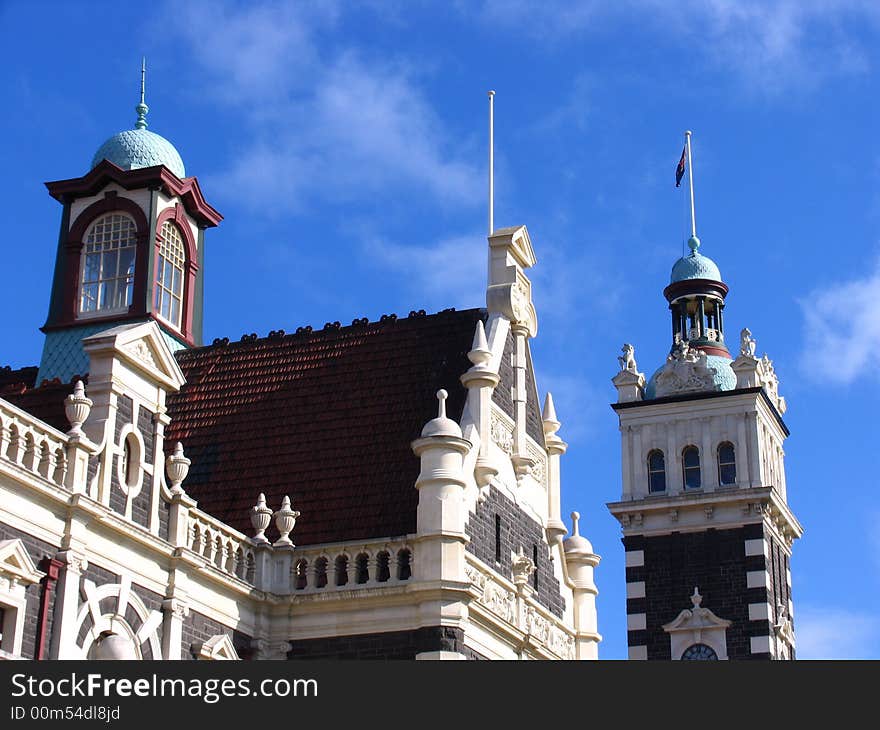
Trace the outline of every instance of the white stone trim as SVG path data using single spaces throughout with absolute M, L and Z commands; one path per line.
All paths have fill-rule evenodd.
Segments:
M 767 542 L 762 538 L 754 539 L 745 540 L 745 556 L 755 556 L 762 555 L 767 557 Z
M 240 658 L 235 648 L 229 635 L 224 633 L 215 635 L 211 637 L 204 642 L 193 643 L 193 652 L 197 660 L 239 660 Z
M 749 621 L 771 620 L 772 611 L 770 604 L 765 602 L 761 603 L 754 603 L 748 604 L 748 615 Z
M 628 649 L 628 660 L 641 660 L 643 661 L 648 659 L 647 652 L 647 646 L 641 645 L 637 646 L 630 646 Z
M 646 595 L 645 581 L 636 581 L 638 582 L 626 583 L 626 599 L 633 599 L 644 598 Z
M 770 576 L 767 570 L 759 570 L 755 571 L 747 571 L 746 576 L 747 584 L 747 588 L 765 588 L 769 590 L 770 586 Z
M 634 551 L 626 551 L 625 556 L 625 567 L 641 567 L 645 565 L 644 558 L 644 550 L 636 550 Z
M 627 631 L 642 630 L 646 630 L 646 613 L 638 613 L 636 614 L 627 614 Z
M 433 651 L 429 652 L 423 652 L 416 654 L 415 659 L 418 660 L 466 660 L 467 658 L 463 655 L 461 653 L 448 651 Z
M 750 651 L 752 654 L 761 653 L 772 653 L 770 636 L 758 636 L 750 638 Z

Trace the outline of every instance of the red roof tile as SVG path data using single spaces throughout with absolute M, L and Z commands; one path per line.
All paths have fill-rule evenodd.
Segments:
M 183 488 L 209 513 L 250 535 L 249 511 L 261 491 L 275 510 L 288 493 L 301 514 L 291 538 L 298 544 L 390 537 L 415 532 L 417 495 L 414 485 L 420 466 L 410 447 L 426 422 L 436 415 L 436 391 L 442 387 L 449 391 L 449 414 L 462 413 L 466 394 L 458 378 L 471 365 L 467 359 L 477 319 L 486 313 L 475 309 L 354 325 L 212 346 L 175 353 L 188 383 L 169 399 L 168 451 L 173 442 L 180 440 L 193 464 Z

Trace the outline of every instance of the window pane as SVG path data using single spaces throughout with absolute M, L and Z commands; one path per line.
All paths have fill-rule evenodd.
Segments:
M 100 254 L 90 254 L 86 256 L 85 261 L 83 277 L 83 282 L 92 282 L 98 280 L 100 271 Z
M 686 468 L 684 474 L 685 484 L 686 488 L 699 488 L 701 485 L 701 476 L 699 467 L 694 468 Z
M 735 461 L 733 445 L 728 442 L 720 444 L 719 449 L 719 463 L 731 463 Z
M 652 471 L 649 476 L 649 486 L 650 492 L 662 492 L 666 490 L 665 477 L 665 471 Z
M 662 470 L 665 468 L 664 461 L 664 456 L 662 452 L 658 451 L 653 451 L 649 456 L 649 469 L 652 471 Z
M 736 480 L 736 471 L 735 464 L 722 464 L 720 467 L 720 484 L 725 485 L 735 484 Z
M 179 320 L 180 306 L 178 298 L 171 297 L 171 321 L 175 324 L 179 324 Z
M 683 455 L 685 468 L 692 467 L 699 467 L 700 464 L 699 459 L 699 453 L 695 446 L 685 448 Z

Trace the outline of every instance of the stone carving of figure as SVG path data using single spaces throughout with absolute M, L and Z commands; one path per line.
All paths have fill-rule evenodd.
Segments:
M 637 367 L 634 355 L 634 348 L 631 344 L 625 343 L 621 350 L 623 354 L 617 358 L 620 365 L 621 371 L 629 371 L 635 373 L 637 372 Z
M 751 335 L 749 328 L 743 328 L 740 335 L 741 346 L 740 350 L 740 354 L 747 357 L 753 358 L 755 357 L 756 343 L 755 339 Z

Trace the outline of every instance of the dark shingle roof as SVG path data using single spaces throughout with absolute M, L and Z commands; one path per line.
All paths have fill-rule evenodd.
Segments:
M 436 391 L 442 387 L 449 391 L 448 412 L 456 418 L 463 412 L 466 393 L 458 378 L 471 365 L 467 359 L 477 319 L 486 317 L 483 310 L 472 309 L 359 324 L 285 336 L 281 334 L 175 353 L 188 383 L 168 401 L 171 424 L 166 432 L 167 450 L 179 439 L 193 463 L 183 488 L 198 501 L 200 508 L 250 535 L 249 510 L 264 491 L 270 506 L 277 510 L 285 493 L 291 496 L 294 508 L 302 512 L 291 538 L 298 544 L 390 537 L 415 532 L 419 462 L 409 447 L 427 421 L 436 416 Z

